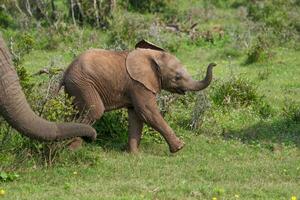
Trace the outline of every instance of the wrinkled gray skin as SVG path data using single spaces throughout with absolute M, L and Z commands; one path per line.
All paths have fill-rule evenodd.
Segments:
M 42 141 L 49 141 L 65 139 L 75 137 L 85 137 L 88 139 L 94 140 L 96 137 L 96 133 L 94 129 L 88 125 L 75 123 L 55 123 L 47 121 L 41 118 L 34 113 L 31 109 L 27 102 L 24 94 L 21 88 L 17 74 L 14 68 L 11 60 L 11 56 L 8 51 L 2 38 L 0 34 L 0 113 L 9 124 L 18 131 L 23 134 L 31 138 L 36 139 Z
M 160 133 L 165 139 L 169 146 L 170 152 L 175 153 L 185 145 L 175 134 L 163 118 L 157 105 L 156 100 L 156 95 L 163 89 L 174 93 L 185 94 L 186 91 L 198 91 L 207 87 L 210 83 L 212 79 L 212 69 L 216 65 L 212 63 L 208 66 L 206 76 L 202 81 L 193 80 L 187 71 L 176 57 L 166 52 L 160 48 L 150 43 L 143 40 L 136 45 L 136 49 L 130 52 L 126 51 L 117 52 L 98 49 L 90 50 L 85 52 L 76 58 L 69 66 L 64 75 L 61 85 L 65 85 L 65 91 L 70 95 L 75 97 L 74 104 L 82 111 L 87 110 L 88 114 L 83 122 L 89 124 L 93 123 L 102 116 L 104 112 L 124 107 L 128 109 L 129 123 L 129 132 L 128 147 L 130 152 L 137 153 L 144 123 L 148 124 Z

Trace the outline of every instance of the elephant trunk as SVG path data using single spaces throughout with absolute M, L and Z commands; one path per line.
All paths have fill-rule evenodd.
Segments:
M 22 90 L 19 81 L 17 74 L 12 64 L 11 57 L 1 36 L 0 37 L 0 113 L 9 124 L 18 131 L 22 134 L 35 139 L 43 141 L 50 141 L 70 138 L 73 137 L 86 137 L 92 140 L 96 139 L 96 131 L 90 126 L 82 124 L 72 123 L 56 123 L 47 121 L 40 117 L 35 114 L 30 107 Z
M 193 86 L 191 90 L 193 91 L 197 91 L 202 90 L 209 86 L 212 80 L 212 71 L 214 66 L 215 68 L 216 64 L 214 63 L 210 63 L 207 68 L 207 70 L 206 75 L 204 79 L 200 81 L 195 81 Z

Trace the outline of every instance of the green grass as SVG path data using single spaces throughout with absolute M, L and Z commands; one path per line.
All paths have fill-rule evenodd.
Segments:
M 255 111 L 255 104 L 247 107 L 222 106 L 213 104 L 209 111 L 205 115 L 202 127 L 196 130 L 190 130 L 189 125 L 194 102 L 190 102 L 191 97 L 185 97 L 185 104 L 178 100 L 171 108 L 171 113 L 165 117 L 175 131 L 186 143 L 185 149 L 174 155 L 170 154 L 165 143 L 157 143 L 148 136 L 143 139 L 141 152 L 137 157 L 126 153 L 121 149 L 125 144 L 124 138 L 100 138 L 98 142 L 86 145 L 75 153 L 64 149 L 51 167 L 44 166 L 41 158 L 37 159 L 32 152 L 24 153 L 12 145 L 5 151 L 0 151 L 0 170 L 19 173 L 20 177 L 12 182 L 0 182 L 0 189 L 7 191 L 0 199 L 136 199 L 210 199 L 214 197 L 218 199 L 278 199 L 287 200 L 294 196 L 300 198 L 300 121 L 293 121 L 283 113 L 293 103 L 300 105 L 300 51 L 287 45 L 271 46 L 272 57 L 246 66 L 247 50 L 244 44 L 256 37 L 255 32 L 239 13 L 238 9 L 210 7 L 213 16 L 207 21 L 201 20 L 201 30 L 221 24 L 225 29 L 225 38 L 218 40 L 213 44 L 202 41 L 196 44 L 189 42 L 186 35 L 181 37 L 171 32 L 162 33 L 163 40 L 173 44 L 180 43 L 174 53 L 194 76 L 204 77 L 206 67 L 211 61 L 218 64 L 214 71 L 214 81 L 207 91 L 209 96 L 213 94 L 214 86 L 235 76 L 241 76 L 254 83 L 257 91 L 271 107 L 274 113 L 264 118 Z M 115 49 L 108 44 L 110 32 L 83 27 L 73 33 L 75 40 L 60 44 L 55 50 L 41 49 L 37 45 L 29 54 L 25 55 L 22 65 L 31 73 L 36 73 L 39 69 L 51 66 L 66 68 L 75 56 L 86 49 L 93 47 Z M 192 0 L 193 4 L 179 0 L 177 6 L 179 14 L 192 8 L 201 10 L 204 2 Z M 237 34 L 241 35 L 250 32 L 249 38 L 241 36 L 242 43 L 231 35 Z M 152 14 L 147 14 L 147 19 L 156 18 Z M 22 141 L 21 137 L 16 137 L 17 141 Z
M 221 199 L 237 199 L 234 195 L 239 195 L 241 199 L 288 199 L 293 195 L 300 196 L 299 185 L 300 168 L 299 153 L 297 148 L 284 147 L 275 152 L 253 145 L 246 145 L 237 141 L 226 141 L 221 139 L 197 136 L 186 139 L 186 148 L 181 152 L 173 156 L 167 153 L 166 145 L 152 145 L 144 147 L 140 155 L 134 156 L 113 150 L 104 151 L 100 146 L 88 145 L 78 152 L 72 153 L 72 157 L 80 156 L 85 158 L 79 163 L 60 165 L 50 168 L 27 168 L 20 171 L 20 178 L 15 182 L 0 184 L 7 192 L 5 199 L 133 199 L 208 199 L 214 197 Z

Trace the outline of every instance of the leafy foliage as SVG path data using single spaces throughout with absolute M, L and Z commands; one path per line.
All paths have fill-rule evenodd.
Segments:
M 101 139 L 101 136 L 108 137 L 123 137 L 123 139 L 127 138 L 127 121 L 128 119 L 127 114 L 125 110 L 119 110 L 117 111 L 106 113 L 105 114 L 101 119 L 94 124 L 94 127 L 100 135 L 100 137 Z
M 223 105 L 242 106 L 248 106 L 256 102 L 260 99 L 260 97 L 257 92 L 256 88 L 253 83 L 252 83 L 248 80 L 239 76 L 233 76 L 233 77 L 226 81 L 221 83 L 217 86 L 215 86 L 214 91 L 211 97 L 212 97 L 213 102 L 218 105 Z
M 276 35 L 278 35 L 280 40 L 287 41 L 291 38 L 297 38 L 296 34 L 299 34 L 299 12 L 296 10 L 299 10 L 299 5 L 297 5 L 296 1 L 289 0 L 287 1 L 283 0 L 279 0 L 271 1 L 266 0 L 262 1 L 258 1 L 253 3 L 249 3 L 247 7 L 248 9 L 248 17 L 254 21 L 265 23 L 266 27 L 272 27 Z
M 249 50 L 247 54 L 247 58 L 245 62 L 245 64 L 251 64 L 257 62 L 261 62 L 265 61 L 272 56 L 272 55 L 269 49 L 270 47 L 270 45 L 266 38 L 264 38 L 260 36 L 258 36 L 254 43 L 254 45 Z
M 84 24 L 88 24 L 99 28 L 102 27 L 107 27 L 109 24 L 109 20 L 112 16 L 112 9 L 110 4 L 108 3 L 111 2 L 107 0 L 101 1 L 96 1 L 78 0 L 79 4 L 74 5 L 74 12 L 76 20 L 82 25 Z M 71 5 L 69 3 L 69 17 L 71 17 L 72 13 L 71 9 L 72 9 Z
M 6 182 L 11 181 L 12 181 L 16 180 L 19 176 L 17 173 L 13 172 L 14 173 L 9 173 L 2 171 L 0 171 L 0 181 Z
M 0 27 L 3 28 L 13 28 L 15 27 L 15 23 L 12 17 L 4 11 L 4 9 L 0 7 Z
M 128 49 L 128 48 L 133 46 L 136 42 L 143 38 L 147 38 L 149 34 L 148 31 L 150 26 L 148 21 L 141 17 L 137 15 L 128 13 L 120 13 L 115 15 L 115 21 L 113 24 L 112 22 L 109 40 L 109 44 L 118 48 L 124 49 Z
M 137 0 L 122 0 L 124 1 L 122 3 L 124 7 L 127 7 L 127 9 L 144 13 L 146 12 L 150 12 L 154 13 L 156 12 L 160 12 L 164 11 L 167 7 L 170 1 L 171 0 L 145 0 L 141 1 Z
M 241 107 L 246 107 L 251 106 L 264 118 L 268 117 L 273 114 L 273 110 L 269 103 L 266 102 L 265 97 L 259 94 L 257 90 L 257 86 L 251 82 L 247 79 L 240 76 L 232 76 L 229 80 L 222 82 L 215 86 L 211 97 L 213 101 L 216 105 L 223 106 L 231 106 L 236 108 Z
M 300 122 L 300 104 L 298 103 L 292 102 L 290 103 L 286 103 L 285 107 L 283 109 L 283 114 L 286 118 L 295 122 L 298 123 Z

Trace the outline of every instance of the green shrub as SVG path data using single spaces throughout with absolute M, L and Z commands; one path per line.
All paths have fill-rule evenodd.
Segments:
M 16 68 L 17 73 L 19 77 L 20 83 L 25 94 L 27 95 L 31 94 L 33 90 L 35 85 L 32 80 L 29 74 L 26 69 L 22 66 L 21 65 L 17 65 Z
M 118 148 L 120 151 L 120 147 L 125 147 L 123 146 L 127 144 L 128 138 L 128 121 L 127 110 L 115 110 L 117 111 L 112 111 L 104 114 L 101 119 L 96 121 L 96 122 L 93 126 L 96 130 L 98 134 L 98 141 L 103 147 Z M 151 127 L 145 124 L 143 130 L 143 136 L 142 134 L 143 139 L 147 142 L 155 142 L 160 143 L 164 140 L 163 139 L 160 134 Z
M 33 49 L 36 42 L 33 35 L 31 33 L 27 32 L 16 32 L 18 33 L 13 33 L 10 42 L 8 45 L 10 52 L 11 52 L 13 61 L 15 66 L 17 66 L 21 64 L 22 60 L 23 57 L 27 54 Z
M 265 99 L 262 96 L 259 101 L 257 101 L 254 105 L 254 110 L 263 118 L 267 118 L 273 115 L 274 114 L 274 110 L 269 103 L 267 103 Z
M 211 97 L 213 101 L 215 104 L 225 106 L 223 105 L 244 106 L 248 106 L 258 101 L 259 97 L 260 98 L 257 92 L 256 86 L 247 79 L 243 78 L 240 76 L 234 76 L 228 80 L 217 85 L 215 84 L 212 96 Z
M 248 5 L 246 4 L 250 1 L 244 0 L 226 0 L 228 1 L 220 0 L 206 0 L 207 3 L 210 3 L 217 7 L 222 8 L 228 8 L 232 7 L 235 8 L 241 6 Z
M 4 11 L 4 9 L 0 7 L 0 27 L 3 28 L 14 28 L 16 27 L 14 19 Z
M 156 131 L 151 127 L 147 125 L 145 125 L 143 129 L 142 138 L 143 141 L 151 143 L 152 142 L 159 143 L 163 143 L 164 141 L 164 139 L 159 132 Z
M 19 178 L 19 175 L 17 173 L 13 172 L 7 173 L 9 172 L 0 171 L 0 181 L 4 182 L 13 181 Z
M 115 137 L 113 136 L 127 135 L 128 130 L 127 123 L 128 116 L 127 118 L 127 112 L 124 110 L 118 110 L 116 111 L 105 113 L 103 117 L 94 124 L 94 127 L 98 133 L 104 136 L 110 136 Z
M 272 55 L 269 49 L 270 49 L 270 45 L 268 41 L 265 37 L 258 36 L 256 40 L 254 41 L 254 45 L 248 50 L 247 57 L 245 63 L 246 65 L 251 64 L 257 62 L 262 62 L 266 60 L 268 60 L 266 59 L 272 56 Z
M 267 26 L 270 26 L 274 28 L 280 32 L 283 28 L 287 28 L 290 24 L 289 25 L 290 21 L 288 18 L 288 7 L 290 3 L 289 1 L 281 0 L 270 1 L 264 0 L 265 1 L 261 1 L 248 4 L 248 17 L 255 21 L 260 21 L 266 23 Z
M 228 80 L 215 85 L 213 88 L 213 91 L 211 95 L 211 98 L 216 105 L 221 106 L 228 106 L 236 108 L 241 107 L 246 107 L 251 106 L 261 117 L 265 118 L 270 116 L 273 114 L 273 110 L 271 106 L 266 102 L 265 98 L 258 93 L 256 85 L 247 79 L 240 76 L 233 76 Z
M 168 36 L 170 37 L 165 36 L 162 40 L 161 42 L 161 46 L 166 50 L 172 53 L 176 53 L 181 46 L 181 44 L 185 42 L 183 39 L 184 38 L 173 36 L 174 37 L 170 36 Z
M 58 48 L 63 45 L 73 46 L 74 43 L 77 42 L 79 43 L 82 38 L 81 37 L 80 32 L 80 28 L 61 22 L 62 23 L 58 23 L 54 26 L 51 26 L 43 28 L 42 27 L 39 31 L 41 32 L 38 42 L 36 46 L 38 49 L 49 50 L 54 50 Z
M 163 20 L 167 23 L 177 23 L 177 22 L 179 23 L 184 22 L 188 13 L 187 12 L 189 11 L 185 12 L 181 12 L 179 9 L 171 8 L 172 7 L 168 8 L 168 11 L 161 13 L 162 15 Z
M 22 54 L 28 54 L 33 48 L 35 44 L 35 40 L 33 36 L 31 34 L 27 33 L 21 33 L 16 39 L 16 46 L 19 52 L 25 52 Z
M 299 123 L 300 121 L 300 105 L 299 103 L 291 102 L 286 102 L 284 107 L 283 109 L 283 113 L 284 117 L 297 123 Z
M 257 1 L 247 4 L 248 12 L 248 17 L 252 20 L 256 22 L 262 22 L 268 27 L 272 28 L 274 32 L 279 38 L 283 42 L 289 41 L 291 39 L 297 38 L 297 35 L 299 35 L 299 19 L 300 15 L 299 10 L 299 6 L 296 1 L 290 0 L 275 0 L 271 1 L 267 0 Z
M 142 0 L 144 1 L 136 0 L 123 0 L 122 3 L 123 7 L 125 7 L 129 10 L 137 11 L 142 13 L 149 12 L 153 13 L 158 12 L 162 12 L 167 8 L 170 1 L 171 0 Z
M 231 43 L 231 39 L 232 40 L 230 36 L 224 33 L 224 31 L 220 32 L 219 31 L 215 31 L 212 29 L 208 29 L 204 31 L 199 31 L 192 35 L 191 36 L 190 43 L 200 47 L 212 46 L 215 47 L 224 48 L 226 44 L 227 44 Z
M 115 15 L 114 22 L 112 24 L 110 28 L 109 40 L 108 41 L 109 45 L 114 46 L 112 47 L 123 49 L 127 49 L 134 46 L 136 42 L 142 39 L 150 37 L 149 36 L 149 26 L 150 28 L 149 20 L 144 18 L 139 15 L 127 13 L 120 13 Z
M 94 5 L 94 1 L 86 0 L 78 0 L 80 7 L 76 4 L 74 7 L 74 16 L 78 23 L 81 25 L 87 24 L 96 27 L 107 27 L 109 23 L 109 21 L 112 16 L 112 9 L 113 9 L 110 4 L 110 1 L 106 0 L 96 1 L 96 5 Z M 72 17 L 70 5 L 69 3 L 69 19 L 70 21 Z M 96 18 L 96 12 L 98 16 Z

